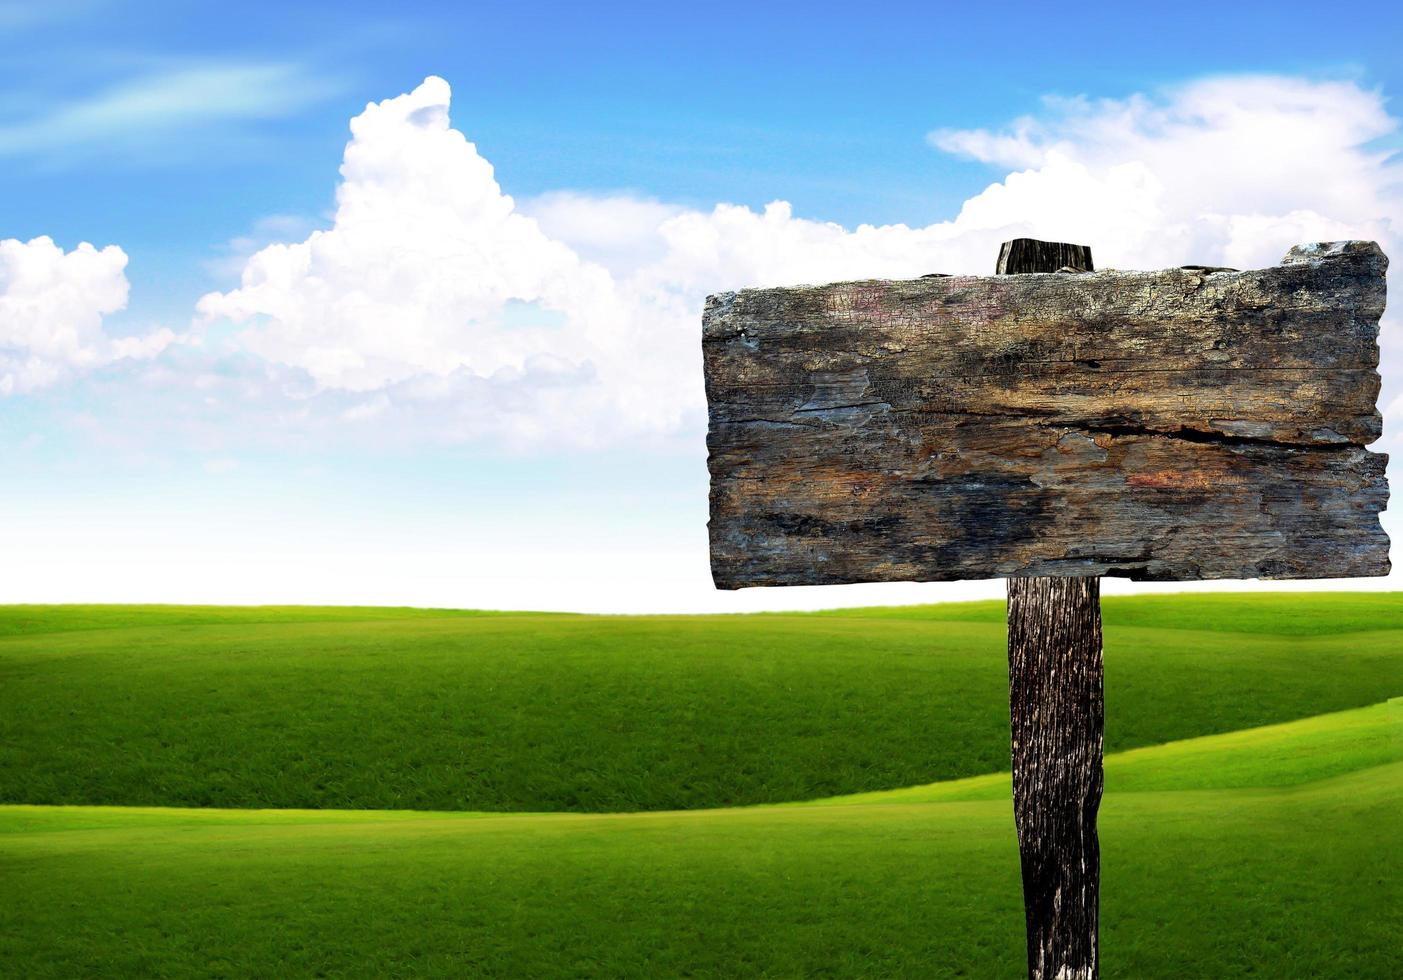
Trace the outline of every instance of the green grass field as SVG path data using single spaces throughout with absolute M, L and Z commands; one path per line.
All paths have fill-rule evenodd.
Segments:
M 0 843 L 0 976 L 82 976 L 1020 976 L 1023 956 L 1018 861 L 1008 797 L 1006 689 L 998 603 L 782 616 L 620 617 L 461 614 L 404 610 L 0 608 Z M 1101 811 L 1105 977 L 1391 977 L 1403 924 L 1403 700 L 1403 633 L 1403 596 L 1215 596 L 1106 599 L 1107 795 Z
M 800 800 L 920 784 L 1003 770 L 1008 764 L 1007 680 L 1001 605 L 978 603 L 829 614 L 689 617 L 493 616 L 386 610 L 0 608 L 0 803 L 597 812 L 702 808 Z M 1383 596 L 1247 596 L 1236 606 L 1221 596 L 1106 599 L 1107 752 L 1357 708 L 1403 692 L 1403 601 Z M 1258 632 L 1275 620 L 1289 635 Z M 1336 601 L 1342 626 L 1328 630 Z

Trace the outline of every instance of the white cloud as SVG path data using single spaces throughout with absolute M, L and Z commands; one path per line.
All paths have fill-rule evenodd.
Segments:
M 269 322 L 244 335 L 249 348 L 270 360 L 302 367 L 324 386 L 366 391 L 422 374 L 443 375 L 465 368 L 485 378 L 502 369 L 520 368 L 531 354 L 549 352 L 557 338 L 534 331 L 511 331 L 497 322 L 510 299 L 563 311 L 609 285 L 601 269 L 593 273 L 567 248 L 546 237 L 533 221 L 517 213 L 493 180 L 491 167 L 447 120 L 448 86 L 431 78 L 412 93 L 369 107 L 352 122 L 353 139 L 346 149 L 333 228 L 312 233 L 304 242 L 266 247 L 247 261 L 239 290 L 202 297 L 200 314 L 243 321 L 260 316 Z
M 151 358 L 174 339 L 169 329 L 139 337 L 112 337 L 103 331 L 103 316 L 122 310 L 127 303 L 126 253 L 112 244 L 100 250 L 85 242 L 67 253 L 46 236 L 23 242 L 16 239 L 0 240 L 0 396 L 47 386 L 71 373 L 94 368 L 121 358 Z
M 1048 99 L 1045 118 L 1017 120 L 1008 131 L 937 131 L 929 137 L 937 147 L 993 164 L 1021 168 L 966 203 L 959 218 L 984 224 L 1023 221 L 1069 239 L 1091 242 L 1108 263 L 1153 267 L 1187 261 L 1250 267 L 1274 263 L 1292 243 L 1342 236 L 1389 238 L 1400 216 L 1399 167 L 1368 145 L 1396 129 L 1380 95 L 1347 82 L 1318 82 L 1278 77 L 1213 78 L 1174 89 L 1156 99 L 1138 95 L 1125 100 Z
M 313 76 L 300 66 L 288 63 L 214 63 L 169 69 L 118 82 L 83 97 L 55 104 L 38 97 L 29 98 L 32 110 L 28 117 L 0 123 L 0 155 L 55 154 L 81 147 L 96 147 L 109 154 L 116 152 L 160 158 L 169 157 L 172 147 L 189 140 L 194 132 L 224 121 L 272 119 L 287 116 L 340 90 L 339 82 Z
M 379 394 L 342 411 L 348 419 L 394 425 L 437 416 L 458 436 L 592 445 L 680 434 L 694 441 L 705 419 L 697 349 L 703 296 L 737 287 L 944 272 L 990 272 L 1001 240 L 1021 235 L 1092 243 L 1099 266 L 1152 268 L 1193 262 L 1248 267 L 1272 264 L 1298 242 L 1365 236 L 1396 248 L 1400 205 L 1397 165 L 1368 145 L 1394 128 L 1380 95 L 1349 83 L 1242 76 L 1216 79 L 1121 101 L 1049 100 L 1041 118 L 1018 120 L 1009 131 L 936 132 L 935 145 L 1016 170 L 968 200 L 954 219 L 926 226 L 845 227 L 796 217 L 782 200 L 758 211 L 725 203 L 705 211 L 622 195 L 547 194 L 519 205 L 499 188 L 491 166 L 449 122 L 450 87 L 434 77 L 409 94 L 372 105 L 353 121 L 332 225 L 299 241 L 269 245 L 248 258 L 239 288 L 200 300 L 201 316 L 244 324 L 242 346 L 270 361 L 309 373 L 322 390 Z
M 543 231 L 552 238 L 568 242 L 581 257 L 617 269 L 635 268 L 653 259 L 666 246 L 660 230 L 666 220 L 687 211 L 683 207 L 623 194 L 585 195 L 557 190 L 522 203 L 522 210 L 535 219 Z
M 270 245 L 248 259 L 239 289 L 206 295 L 197 306 L 202 317 L 251 324 L 241 339 L 246 348 L 270 361 L 303 369 L 324 388 L 364 392 L 394 387 L 400 399 L 450 401 L 456 422 L 467 433 L 505 434 L 517 439 L 594 443 L 613 433 L 675 429 L 678 400 L 670 391 L 682 366 L 670 363 L 660 376 L 647 370 L 652 329 L 606 269 L 544 233 L 496 184 L 491 167 L 448 121 L 448 83 L 432 77 L 411 93 L 373 105 L 352 121 L 332 227 L 298 242 Z

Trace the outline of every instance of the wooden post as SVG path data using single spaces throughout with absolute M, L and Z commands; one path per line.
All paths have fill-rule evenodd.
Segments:
M 1022 239 L 1004 244 L 995 274 L 724 291 L 707 298 L 702 335 L 709 417 L 710 541 L 713 578 L 718 588 L 1007 578 L 1014 807 L 1021 855 L 1031 977 L 1058 980 L 1097 978 L 1099 869 L 1096 820 L 1102 789 L 1103 694 L 1099 575 L 1161 581 L 1346 577 L 1389 574 L 1389 541 L 1378 519 L 1387 502 L 1386 456 L 1366 450 L 1379 435 L 1377 334 L 1385 299 L 1387 258 L 1372 241 L 1297 245 L 1272 268 L 1243 272 L 1191 267 L 1154 272 L 1094 274 L 1087 247 Z
M 1103 660 L 1098 578 L 1016 577 L 1008 579 L 1008 643 L 1014 812 L 1021 858 L 1029 976 L 1034 980 L 1094 980 L 1098 975 L 1099 851 L 1096 822 L 1103 786 Z M 1019 239 L 1002 244 L 996 274 L 1052 273 L 1065 268 L 1093 271 L 1090 247 Z

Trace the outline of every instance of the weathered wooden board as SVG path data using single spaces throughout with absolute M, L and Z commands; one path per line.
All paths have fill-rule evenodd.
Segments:
M 1386 258 L 1373 242 L 1298 245 L 1274 268 L 1244 272 L 1193 269 L 868 281 L 723 293 L 707 299 L 703 343 L 710 419 L 712 573 L 718 588 L 906 580 L 931 581 L 1029 575 L 1115 575 L 1144 580 L 1343 577 L 1387 574 L 1389 543 L 1378 519 L 1387 502 L 1386 457 L 1363 448 L 1380 434 L 1377 331 L 1385 299 Z

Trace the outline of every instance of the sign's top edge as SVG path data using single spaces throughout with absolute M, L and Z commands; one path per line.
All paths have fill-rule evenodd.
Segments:
M 1174 273 L 1204 276 L 1229 276 L 1250 275 L 1278 268 L 1339 262 L 1378 262 L 1380 274 L 1387 270 L 1389 260 L 1376 241 L 1368 240 L 1341 240 L 1299 244 L 1289 249 L 1280 262 L 1273 266 L 1241 270 L 1201 265 L 1189 265 L 1159 269 L 1140 270 L 1109 268 L 1088 272 L 1021 273 L 1001 276 L 989 275 L 932 273 L 912 279 L 871 278 L 812 283 L 793 283 L 785 285 L 748 287 L 736 290 L 719 291 L 706 297 L 707 310 L 731 305 L 738 296 L 777 290 L 822 289 L 839 286 L 866 285 L 952 285 L 962 282 L 987 279 L 1010 280 L 1022 278 L 1071 275 L 1081 278 L 1110 278 L 1122 276 L 1136 277 Z

